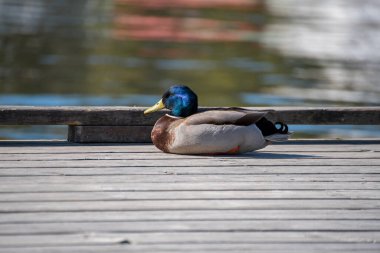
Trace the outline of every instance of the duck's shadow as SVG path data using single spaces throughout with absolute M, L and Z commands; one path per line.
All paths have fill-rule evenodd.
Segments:
M 222 155 L 222 157 L 230 158 L 235 157 L 235 158 L 252 159 L 294 159 L 317 158 L 321 156 L 313 155 L 304 155 L 300 154 L 284 153 L 278 153 L 266 152 L 254 151 L 256 152 L 251 152 L 243 154 L 235 155 Z

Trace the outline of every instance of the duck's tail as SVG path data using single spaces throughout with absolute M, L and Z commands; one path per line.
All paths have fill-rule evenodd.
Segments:
M 281 122 L 277 122 L 274 124 L 270 121 L 263 117 L 257 123 L 256 121 L 256 126 L 260 129 L 264 137 L 267 141 L 278 142 L 280 142 L 287 141 L 292 133 L 288 131 L 288 126 L 285 124 Z M 279 125 L 279 128 L 275 127 Z

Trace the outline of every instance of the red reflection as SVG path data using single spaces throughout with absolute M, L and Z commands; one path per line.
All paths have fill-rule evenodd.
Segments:
M 263 0 L 117 0 L 116 2 L 119 4 L 125 4 L 137 6 L 141 6 L 145 8 L 157 9 L 170 8 L 218 8 L 222 7 L 223 8 L 253 9 L 263 4 Z
M 169 17 L 147 16 L 122 14 L 117 16 L 114 21 L 117 27 L 114 31 L 114 36 L 118 39 L 150 40 L 169 41 L 179 42 L 188 41 L 249 41 L 254 39 L 254 34 L 259 28 L 247 22 L 233 21 L 223 21 L 201 18 L 179 18 Z

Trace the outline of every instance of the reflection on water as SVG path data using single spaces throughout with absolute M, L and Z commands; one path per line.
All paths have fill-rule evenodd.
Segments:
M 268 25 L 266 31 L 266 45 L 272 48 L 277 49 L 286 57 L 297 59 L 305 59 L 310 63 L 308 67 L 297 67 L 293 73 L 295 77 L 306 80 L 311 79 L 317 81 L 311 87 L 306 85 L 299 87 L 301 95 L 307 95 L 310 99 L 317 100 L 319 96 L 326 98 L 330 101 L 352 102 L 362 104 L 370 103 L 379 105 L 380 99 L 379 71 L 380 67 L 380 2 L 375 0 L 358 1 L 354 0 L 325 0 L 321 1 L 305 0 L 301 2 L 296 0 L 269 0 L 270 8 L 276 19 L 284 18 L 290 22 L 274 22 Z M 294 94 L 294 89 L 287 90 L 283 88 L 276 93 L 289 95 Z
M 115 0 L 111 1 L 91 0 L 65 1 L 27 0 L 0 0 L 0 104 L 7 105 L 150 105 L 157 99 L 162 91 L 173 83 L 189 84 L 200 95 L 200 104 L 206 106 L 308 105 L 315 106 L 358 105 L 380 105 L 379 71 L 380 67 L 380 3 L 376 0 L 325 0 L 321 1 L 305 0 L 216 0 L 212 1 L 192 0 Z M 328 132 L 338 136 L 374 136 L 380 132 L 379 127 L 366 128 L 356 127 L 354 132 L 345 127 L 316 128 L 310 127 L 305 129 L 296 127 L 299 132 L 324 134 Z M 12 129 L 1 127 L 0 138 L 15 138 Z M 35 127 L 25 129 L 18 138 L 26 138 L 36 132 Z M 52 130 L 46 137 L 57 136 L 63 138 L 66 129 Z M 342 129 L 339 134 L 333 129 Z
M 143 106 L 149 104 L 153 104 L 158 101 L 159 97 L 154 95 L 140 95 L 136 94 L 130 95 L 116 96 L 96 95 L 98 96 L 85 95 L 87 96 L 79 95 L 48 95 L 44 94 L 40 95 L 15 95 L 9 94 L 4 96 L 0 95 L 1 104 L 6 105 L 14 105 L 37 106 L 59 106 L 63 105 L 70 106 L 84 106 L 88 105 L 107 106 L 111 105 L 116 106 L 132 105 L 139 106 Z

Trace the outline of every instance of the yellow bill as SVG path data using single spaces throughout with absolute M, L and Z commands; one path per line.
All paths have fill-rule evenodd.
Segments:
M 153 106 L 149 108 L 144 111 L 144 115 L 160 110 L 165 108 L 165 104 L 164 106 L 162 99 L 159 101 Z

